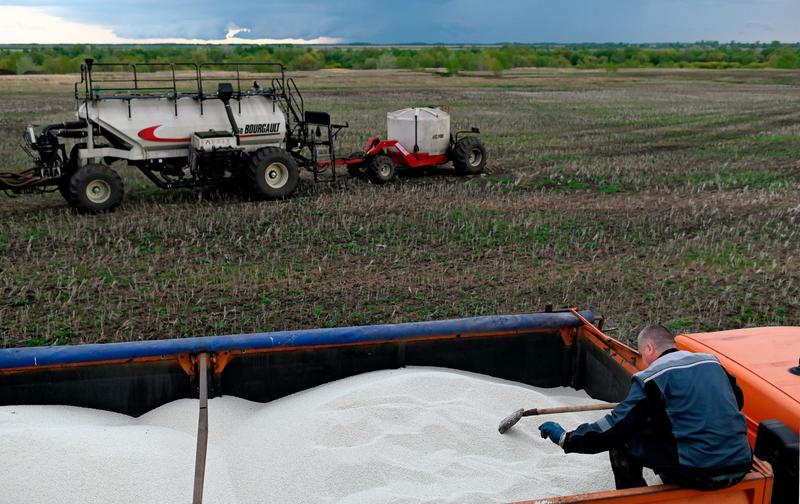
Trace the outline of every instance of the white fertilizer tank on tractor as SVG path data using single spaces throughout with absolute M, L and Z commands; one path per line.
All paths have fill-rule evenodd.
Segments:
M 388 141 L 373 136 L 364 150 L 345 157 L 336 157 L 337 136 L 348 124 L 333 124 L 328 112 L 306 111 L 303 98 L 293 78 L 286 78 L 284 67 L 277 63 L 158 63 L 138 64 L 96 63 L 89 58 L 81 66 L 81 80 L 74 85 L 78 120 L 45 126 L 38 131 L 28 126 L 23 147 L 34 160 L 34 167 L 22 172 L 0 173 L 0 189 L 22 194 L 58 190 L 72 207 L 91 213 L 113 211 L 123 198 L 123 181 L 111 165 L 119 160 L 139 170 L 162 189 L 225 185 L 245 190 L 259 198 L 276 199 L 290 196 L 298 186 L 300 168 L 311 171 L 314 182 L 336 180 L 336 166 L 345 166 L 352 177 L 366 175 L 375 183 L 386 183 L 394 177 L 396 167 L 421 168 L 452 163 L 460 173 L 478 173 L 485 167 L 486 151 L 477 136 L 477 128 L 451 134 L 448 113 L 434 108 L 405 109 L 388 115 Z

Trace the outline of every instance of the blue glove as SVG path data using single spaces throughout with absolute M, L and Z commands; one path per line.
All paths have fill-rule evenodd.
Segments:
M 565 431 L 558 423 L 554 422 L 545 422 L 539 426 L 540 433 L 542 438 L 548 438 L 554 443 L 558 444 L 561 438 Z

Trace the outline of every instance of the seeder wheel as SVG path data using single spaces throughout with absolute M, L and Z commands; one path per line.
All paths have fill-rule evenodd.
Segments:
M 273 147 L 266 147 L 257 151 L 251 160 L 247 173 L 251 188 L 257 195 L 272 199 L 287 197 L 296 189 L 299 179 L 299 174 L 296 162 L 288 152 L 282 149 Z
M 463 174 L 477 174 L 484 171 L 487 159 L 486 149 L 479 138 L 475 136 L 469 136 L 459 140 L 456 144 L 452 151 L 452 159 L 453 165 L 458 173 Z
M 372 181 L 379 184 L 387 183 L 393 179 L 395 174 L 395 166 L 393 161 L 387 155 L 379 155 L 372 160 L 369 166 L 369 175 Z
M 122 181 L 118 174 L 108 166 L 100 164 L 88 164 L 77 170 L 69 179 L 68 194 L 65 198 L 74 208 L 87 213 L 103 213 L 113 211 L 121 202 L 124 190 Z

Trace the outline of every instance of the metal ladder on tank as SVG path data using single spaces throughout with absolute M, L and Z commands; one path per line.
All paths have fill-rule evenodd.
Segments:
M 339 131 L 348 126 L 332 124 L 329 113 L 324 112 L 306 111 L 303 97 L 292 77 L 283 82 L 277 79 L 273 81 L 273 88 L 284 98 L 287 110 L 287 127 L 296 137 L 302 139 L 302 146 L 309 149 L 310 157 L 307 161 L 315 182 L 336 182 L 335 160 L 336 162 L 335 143 L 336 137 Z M 329 176 L 322 176 L 327 172 L 327 168 L 318 168 L 318 162 L 328 162 L 330 167 L 330 172 Z
M 331 123 L 330 115 L 326 112 L 304 111 L 304 138 L 311 155 L 311 169 L 315 182 L 336 182 L 335 155 L 335 145 L 336 135 L 343 127 Z M 328 176 L 323 176 L 328 169 L 317 167 L 320 161 L 329 162 L 330 172 Z
M 293 78 L 283 80 L 281 79 L 273 79 L 272 84 L 275 95 L 283 98 L 286 107 L 287 119 L 287 132 L 298 138 L 304 137 L 304 126 L 305 118 L 304 100 Z

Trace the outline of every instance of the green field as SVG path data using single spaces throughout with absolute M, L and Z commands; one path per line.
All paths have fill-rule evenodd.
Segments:
M 490 72 L 444 77 L 431 73 L 398 70 L 294 72 L 310 108 L 330 111 L 335 121 L 352 125 L 342 139 L 341 152 L 356 150 L 371 134 L 385 134 L 385 112 L 417 104 L 448 105 L 456 126 L 479 125 L 490 153 L 489 174 L 465 179 L 445 170 L 403 176 L 387 187 L 346 179 L 335 185 L 312 186 L 307 175 L 296 198 L 282 202 L 254 202 L 198 191 L 165 192 L 152 187 L 140 174 L 119 165 L 128 192 L 120 210 L 107 216 L 75 215 L 57 194 L 0 199 L 0 346 L 103 342 L 406 321 L 537 311 L 547 304 L 588 308 L 607 317 L 606 327 L 618 327 L 614 334 L 628 340 L 645 323 L 660 322 L 680 331 L 800 324 L 800 70 L 598 70 L 515 69 L 497 77 Z M 0 76 L 0 157 L 8 170 L 24 169 L 28 161 L 19 147 L 24 126 L 72 119 L 71 76 Z

